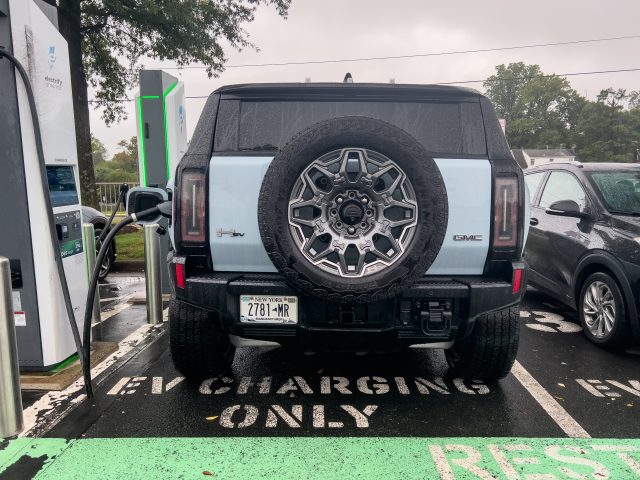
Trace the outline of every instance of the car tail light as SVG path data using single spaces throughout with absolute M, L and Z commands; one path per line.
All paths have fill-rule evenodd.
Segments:
M 200 244 L 205 242 L 205 177 L 203 172 L 185 170 L 182 175 L 180 191 L 181 239 L 183 243 L 194 244 Z
M 183 263 L 175 263 L 176 283 L 177 287 L 181 289 L 185 289 L 185 282 L 186 278 L 185 271 L 185 264 Z
M 522 283 L 523 273 L 525 271 L 521 268 L 517 268 L 513 270 L 512 287 L 512 293 L 514 294 L 519 293 L 522 287 Z
M 499 177 L 495 179 L 494 202 L 494 220 L 493 247 L 502 248 L 516 248 L 518 240 L 518 214 L 519 202 L 518 179 L 516 176 L 511 177 Z

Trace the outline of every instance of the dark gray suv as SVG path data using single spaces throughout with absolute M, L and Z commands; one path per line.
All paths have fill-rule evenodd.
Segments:
M 526 246 L 525 257 L 530 267 L 530 283 L 578 311 L 585 335 L 594 343 L 611 347 L 625 345 L 631 332 L 637 339 L 640 334 L 638 311 L 640 307 L 640 165 L 630 164 L 572 162 L 563 164 L 551 164 L 526 170 L 525 175 L 531 198 L 530 229 Z

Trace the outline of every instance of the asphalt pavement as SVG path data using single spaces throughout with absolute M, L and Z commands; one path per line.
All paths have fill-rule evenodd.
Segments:
M 411 350 L 399 353 L 334 354 L 328 353 L 306 354 L 284 350 L 238 349 L 231 371 L 226 376 L 189 383 L 172 367 L 166 327 L 140 327 L 122 341 L 130 348 L 109 369 L 97 375 L 96 398 L 83 401 L 79 390 L 37 415 L 22 451 L 15 442 L 0 452 L 0 479 L 21 468 L 41 473 L 39 478 L 204 478 L 209 474 L 223 478 L 270 476 L 277 478 L 297 478 L 312 465 L 308 478 L 388 478 L 389 472 L 408 478 L 597 478 L 640 478 L 640 357 L 637 351 L 611 352 L 591 345 L 581 331 L 574 313 L 533 290 L 529 292 L 521 309 L 521 343 L 516 364 L 510 376 L 492 385 L 465 381 L 450 375 L 441 350 Z M 114 321 L 144 314 L 140 307 L 130 307 L 114 315 Z M 21 451 L 3 472 L 2 455 L 12 448 Z M 34 466 L 28 448 L 43 449 L 40 463 Z M 89 464 L 77 466 L 84 454 L 92 458 Z

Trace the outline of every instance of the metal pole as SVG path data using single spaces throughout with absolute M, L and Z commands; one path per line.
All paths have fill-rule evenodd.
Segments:
M 96 249 L 94 225 L 90 223 L 83 223 L 82 227 L 83 241 L 85 249 L 87 268 L 87 274 L 90 283 L 96 264 Z M 101 320 L 101 316 L 100 301 L 99 288 L 97 288 L 95 293 L 92 316 L 92 324 L 98 324 Z
M 9 259 L 0 256 L 0 439 L 15 436 L 23 430 L 23 413 L 20 384 L 18 356 L 12 300 L 12 291 Z
M 146 291 L 147 309 L 147 322 L 151 324 L 158 324 L 162 323 L 162 302 L 161 279 L 160 239 L 157 233 L 158 225 L 152 224 L 150 225 L 144 225 L 144 242 L 145 264 Z

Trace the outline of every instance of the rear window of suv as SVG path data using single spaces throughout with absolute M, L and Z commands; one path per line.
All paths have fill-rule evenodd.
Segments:
M 434 154 L 461 155 L 486 155 L 486 141 L 480 104 L 475 102 L 423 102 L 369 101 L 298 101 L 240 100 L 223 98 L 220 103 L 216 125 L 214 148 L 215 152 L 266 152 L 278 150 L 295 134 L 316 123 L 330 118 L 354 115 L 366 116 L 379 119 L 398 126 L 412 135 Z

